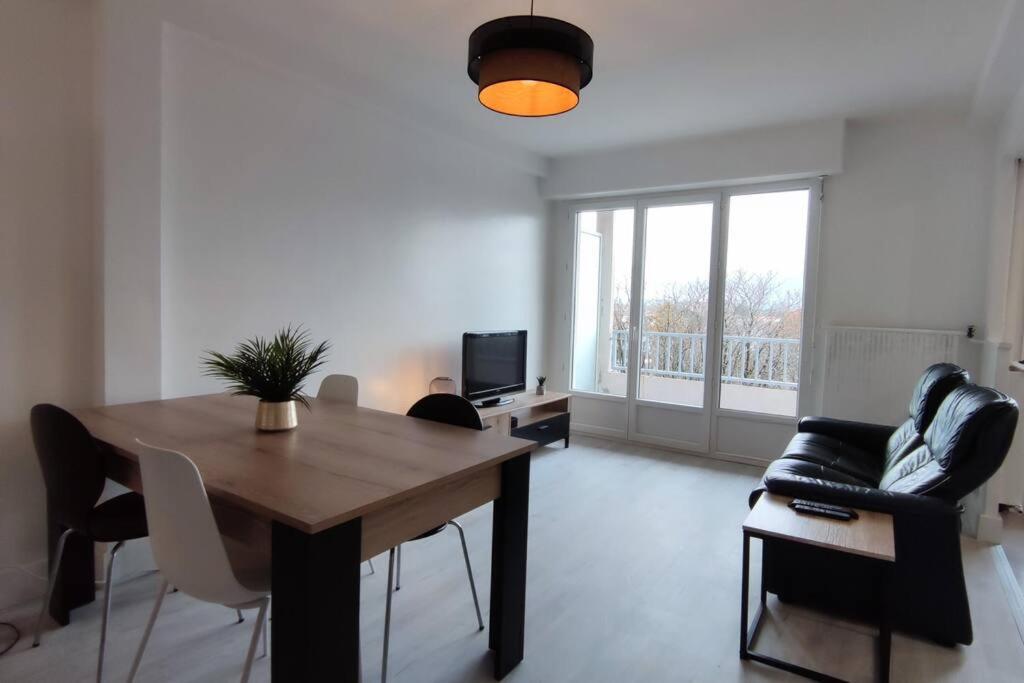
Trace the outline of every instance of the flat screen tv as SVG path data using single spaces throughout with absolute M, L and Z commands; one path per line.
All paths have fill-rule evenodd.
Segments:
M 464 397 L 481 405 L 494 405 L 511 402 L 511 398 L 501 398 L 506 395 L 524 391 L 526 387 L 526 366 L 527 330 L 495 332 L 468 332 L 463 335 L 462 393 Z

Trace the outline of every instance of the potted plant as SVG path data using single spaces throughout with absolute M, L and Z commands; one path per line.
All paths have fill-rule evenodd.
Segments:
M 538 384 L 536 390 L 536 395 L 544 395 L 546 392 L 545 384 L 546 380 L 546 376 L 538 376 L 537 379 Z
M 205 375 L 225 380 L 232 395 L 252 395 L 260 399 L 256 416 L 256 428 L 263 431 L 280 431 L 294 429 L 297 425 L 296 402 L 309 408 L 308 398 L 302 394 L 305 380 L 324 364 L 329 344 L 325 341 L 313 347 L 308 331 L 290 326 L 279 331 L 271 340 L 258 336 L 240 343 L 231 356 L 208 350 L 201 360 Z

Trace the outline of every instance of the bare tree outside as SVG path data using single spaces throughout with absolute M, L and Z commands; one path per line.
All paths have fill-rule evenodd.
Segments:
M 783 381 L 793 380 L 799 357 L 799 348 L 794 349 L 791 355 L 770 355 L 762 349 L 766 345 L 756 340 L 781 339 L 799 339 L 802 320 L 802 296 L 800 291 L 786 288 L 782 278 L 774 271 L 752 273 L 741 269 L 730 273 L 725 290 L 723 329 L 726 340 L 723 350 L 722 371 L 726 376 L 753 380 L 770 376 Z M 703 336 L 706 332 L 709 290 L 707 279 L 695 279 L 685 283 L 673 282 L 645 301 L 643 319 L 645 332 L 700 336 L 661 340 L 656 348 L 644 348 L 641 367 L 655 372 L 659 369 L 667 373 L 701 372 L 704 366 Z M 629 287 L 624 282 L 616 284 L 612 324 L 616 348 L 613 358 L 623 366 L 626 357 L 630 310 Z

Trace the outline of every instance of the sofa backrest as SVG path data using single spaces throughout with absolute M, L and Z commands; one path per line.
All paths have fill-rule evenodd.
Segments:
M 933 496 L 954 503 L 975 490 L 997 471 L 1007 454 L 1018 420 L 1018 406 L 1014 400 L 991 388 L 968 384 L 956 388 L 946 397 L 924 435 L 923 442 L 887 467 L 878 487 L 884 490 Z
M 931 424 L 940 406 L 952 390 L 969 382 L 969 374 L 957 365 L 949 363 L 937 363 L 928 367 L 915 385 L 908 409 L 909 417 L 894 431 L 887 444 L 883 471 L 889 470 L 923 442 L 922 436 Z

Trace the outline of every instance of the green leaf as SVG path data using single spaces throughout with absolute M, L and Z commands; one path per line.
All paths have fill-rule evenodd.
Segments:
M 280 330 L 271 340 L 257 336 L 239 343 L 231 356 L 213 351 L 206 351 L 200 362 L 204 375 L 224 380 L 227 384 L 228 391 L 235 395 L 250 395 L 269 402 L 297 401 L 309 408 L 308 398 L 302 393 L 305 380 L 325 364 L 330 345 L 326 340 L 313 347 L 308 330 L 290 325 Z

